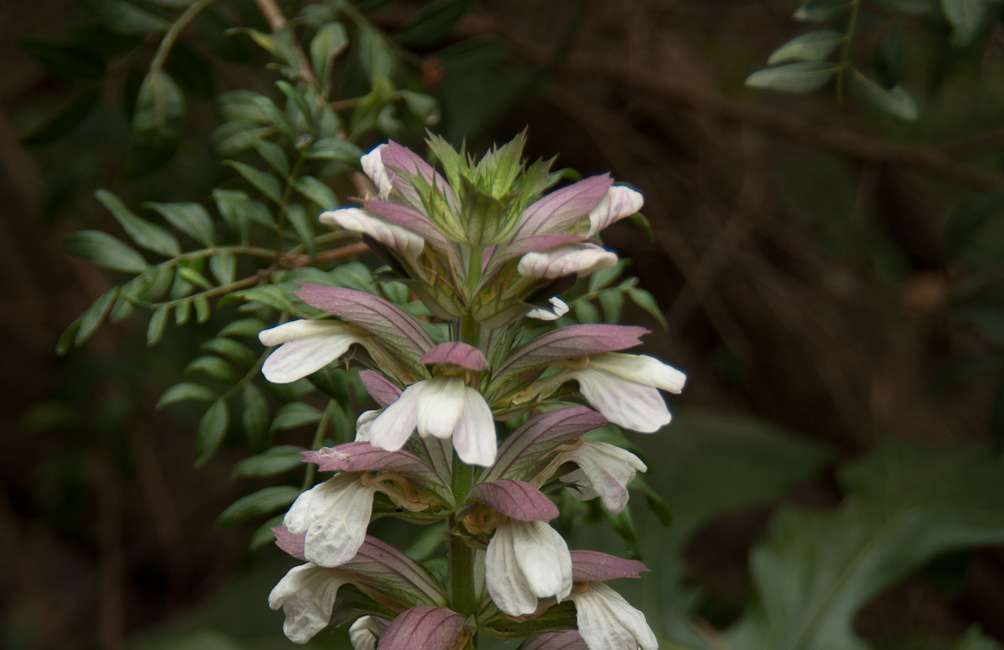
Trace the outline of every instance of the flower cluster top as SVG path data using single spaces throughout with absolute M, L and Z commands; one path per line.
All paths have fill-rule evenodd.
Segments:
M 608 423 L 650 434 L 669 423 L 671 417 L 660 391 L 680 393 L 686 376 L 655 358 L 623 352 L 639 344 L 644 328 L 615 325 L 572 325 L 547 329 L 569 310 L 558 294 L 577 278 L 617 263 L 617 255 L 601 246 L 596 236 L 610 224 L 636 213 L 644 202 L 637 191 L 600 174 L 547 193 L 560 179 L 547 161 L 524 162 L 522 136 L 475 161 L 434 136 L 428 143 L 442 171 L 394 141 L 379 146 L 360 160 L 374 190 L 358 206 L 323 212 L 321 222 L 358 234 L 401 275 L 432 316 L 421 320 L 379 296 L 357 290 L 313 284 L 302 286 L 296 295 L 324 317 L 285 323 L 260 333 L 262 344 L 275 347 L 262 368 L 268 381 L 283 383 L 301 379 L 343 358 L 364 367 L 359 375 L 378 408 L 359 415 L 354 442 L 305 453 L 305 461 L 334 476 L 299 495 L 275 533 L 280 547 L 307 562 L 289 572 L 272 591 L 269 605 L 286 613 L 285 633 L 292 641 L 305 642 L 333 622 L 350 622 L 354 648 L 470 648 L 479 633 L 534 637 L 526 647 L 632 650 L 659 646 L 643 615 L 604 582 L 615 578 L 638 577 L 645 565 L 594 551 L 572 551 L 549 522 L 560 514 L 549 495 L 565 488 L 580 499 L 598 498 L 613 513 L 626 508 L 629 482 L 647 467 L 635 454 L 614 445 L 587 439 L 583 435 Z M 398 516 L 424 524 L 447 523 L 450 569 L 447 585 L 396 549 L 366 534 L 374 515 Z M 449 323 L 448 340 L 436 339 L 430 320 Z M 351 597 L 339 597 L 341 586 L 354 585 Z

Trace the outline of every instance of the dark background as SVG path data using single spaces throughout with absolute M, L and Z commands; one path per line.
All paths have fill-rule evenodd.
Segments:
M 472 151 L 529 127 L 529 151 L 588 174 L 609 170 L 642 190 L 653 237 L 624 222 L 607 231 L 606 243 L 634 261 L 631 270 L 664 308 L 667 330 L 636 309 L 628 315 L 652 328 L 648 349 L 689 372 L 686 394 L 670 399 L 682 421 L 657 435 L 662 438 L 696 436 L 707 417 L 753 418 L 827 451 L 809 467 L 762 464 L 754 453 L 745 461 L 755 483 L 780 481 L 753 505 L 740 499 L 686 533 L 681 571 L 705 591 L 698 615 L 709 631 L 734 621 L 751 589 L 747 554 L 763 537 L 778 502 L 833 509 L 843 498 L 835 469 L 891 438 L 921 442 L 980 441 L 992 449 L 1002 310 L 974 319 L 966 301 L 1000 279 L 1000 265 L 960 261 L 950 225 L 974 202 L 999 200 L 1004 52 L 996 23 L 977 45 L 957 51 L 945 46 L 945 29 L 923 18 L 901 20 L 880 8 L 866 18 L 859 55 L 866 66 L 879 39 L 899 33 L 906 84 L 918 95 L 923 117 L 910 125 L 835 101 L 831 91 L 797 97 L 745 89 L 741 82 L 776 46 L 805 29 L 789 18 L 795 3 L 779 0 L 636 0 L 625 2 L 480 2 L 458 23 L 445 44 L 419 51 L 429 90 L 443 100 L 442 132 L 455 141 L 465 135 Z M 237 450 L 226 451 L 203 469 L 192 468 L 195 410 L 153 410 L 158 394 L 176 379 L 208 329 L 175 330 L 152 352 L 145 349 L 143 322 L 126 321 L 105 327 L 82 349 L 58 359 L 53 350 L 61 330 L 110 284 L 102 272 L 63 253 L 62 238 L 81 227 L 111 227 L 91 194 L 95 187 L 112 187 L 132 200 L 199 200 L 220 174 L 203 139 L 186 141 L 171 164 L 154 174 L 130 179 L 124 165 L 129 136 L 120 87 L 106 85 L 103 107 L 57 143 L 30 146 L 23 137 L 70 96 L 65 82 L 43 71 L 18 45 L 26 35 L 58 38 L 88 19 L 75 2 L 0 0 L 0 250 L 2 430 L 0 521 L 2 643 L 12 648 L 231 647 L 278 647 L 279 618 L 265 609 L 265 595 L 283 567 L 275 553 L 246 551 L 248 529 L 218 529 L 214 518 L 247 487 L 228 478 Z M 1004 641 L 1004 550 L 991 547 L 950 555 L 874 597 L 855 617 L 855 630 L 878 647 L 922 648 L 901 639 L 957 639 L 973 624 Z M 680 461 L 673 443 L 647 438 L 650 473 L 681 471 L 655 485 L 702 475 L 700 449 Z M 373 13 L 373 22 L 391 32 L 408 21 L 421 3 L 393 2 Z M 239 87 L 252 72 L 222 64 L 213 69 L 216 89 Z M 193 100 L 190 119 L 194 132 L 214 119 L 211 102 Z M 670 485 L 666 498 L 685 528 L 688 514 Z M 999 244 L 992 220 L 972 241 Z M 455 45 L 486 38 L 492 46 L 472 53 Z M 157 640 L 177 629 L 196 631 L 183 641 Z

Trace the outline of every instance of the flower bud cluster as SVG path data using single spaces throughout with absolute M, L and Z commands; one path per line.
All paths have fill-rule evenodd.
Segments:
M 629 482 L 647 467 L 635 454 L 584 435 L 608 423 L 650 434 L 670 422 L 662 391 L 680 393 L 686 376 L 650 356 L 623 353 L 641 342 L 644 328 L 613 325 L 570 325 L 539 332 L 569 310 L 558 294 L 570 281 L 618 262 L 595 238 L 602 229 L 642 208 L 642 195 L 603 174 L 548 192 L 559 179 L 546 161 L 524 162 L 522 136 L 475 161 L 434 136 L 429 143 L 443 173 L 394 141 L 378 146 L 360 161 L 375 190 L 356 206 L 322 213 L 321 222 L 356 233 L 395 268 L 431 315 L 421 320 L 391 302 L 368 292 L 317 284 L 302 286 L 296 295 L 323 317 L 281 324 L 260 334 L 263 345 L 275 347 L 262 368 L 268 381 L 295 382 L 342 358 L 364 367 L 359 376 L 378 407 L 358 416 L 355 442 L 307 452 L 303 459 L 333 476 L 299 495 L 276 532 L 278 546 L 306 562 L 290 571 L 271 592 L 269 605 L 286 613 L 285 633 L 294 642 L 305 642 L 332 623 L 349 623 L 355 649 L 472 648 L 479 634 L 534 637 L 527 647 L 632 650 L 659 646 L 643 615 L 605 583 L 611 579 L 639 577 L 645 565 L 594 551 L 573 550 L 550 524 L 560 513 L 549 495 L 566 489 L 579 499 L 597 498 L 613 514 L 627 507 Z M 450 569 L 446 584 L 396 549 L 367 534 L 378 499 L 383 513 L 426 524 L 446 522 Z M 438 340 L 429 326 L 432 320 L 449 323 L 450 340 Z M 520 425 L 500 440 L 498 422 Z

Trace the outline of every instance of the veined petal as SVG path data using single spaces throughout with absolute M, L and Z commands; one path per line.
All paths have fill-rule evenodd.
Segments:
M 643 613 L 633 607 L 618 593 L 611 588 L 601 583 L 591 583 L 588 589 L 572 596 L 576 609 L 577 624 L 579 632 L 588 647 L 592 650 L 658 650 L 658 641 L 648 625 Z
M 602 200 L 589 214 L 589 227 L 588 236 L 592 237 L 617 221 L 640 211 L 644 202 L 643 196 L 632 188 L 624 186 L 611 186 Z
M 635 476 L 637 472 L 646 472 L 646 466 L 636 455 L 624 449 L 608 443 L 586 441 L 580 447 L 560 455 L 562 462 L 572 462 L 576 464 L 588 482 L 588 486 L 599 495 L 606 509 L 615 513 L 622 511 L 627 503 L 629 495 L 627 485 Z M 567 482 L 571 478 L 566 476 L 561 479 Z
M 385 631 L 379 647 L 383 650 L 453 650 L 459 647 L 463 640 L 470 637 L 464 632 L 465 616 L 449 609 L 420 605 L 404 611 L 393 620 Z
M 492 600 L 501 611 L 513 616 L 532 614 L 537 609 L 537 599 L 521 570 L 514 548 L 514 531 L 512 527 L 504 524 L 498 527 L 489 542 L 485 558 L 485 579 L 487 588 Z
M 590 365 L 586 369 L 573 372 L 571 376 L 578 381 L 580 391 L 587 401 L 610 421 L 626 428 L 645 433 L 652 433 L 670 422 L 671 416 L 662 396 L 656 388 L 632 382 Z
M 359 372 L 359 377 L 371 398 L 382 407 L 387 406 L 395 401 L 403 391 L 384 376 L 378 372 L 371 370 L 363 370 Z
M 425 388 L 427 382 L 421 381 L 407 387 L 396 401 L 386 408 L 368 424 L 369 442 L 374 446 L 389 451 L 397 451 L 402 448 L 416 427 L 419 401 Z
M 550 307 L 538 307 L 531 310 L 526 314 L 527 317 L 539 320 L 550 321 L 556 320 L 568 313 L 569 309 L 568 305 L 560 299 L 556 297 L 552 297 L 548 300 Z
M 453 433 L 453 443 L 459 457 L 464 463 L 490 467 L 495 463 L 497 451 L 496 431 L 491 410 L 484 398 L 478 391 L 464 386 L 464 397 L 463 412 Z
M 577 630 L 565 630 L 557 632 L 552 632 L 541 634 L 530 640 L 520 647 L 520 650 L 588 650 L 588 647 L 583 640 Z
M 318 334 L 296 338 L 283 343 L 267 357 L 262 367 L 262 373 L 267 380 L 273 383 L 290 383 L 310 375 L 338 359 L 347 351 L 352 344 L 361 342 L 360 337 L 347 332 L 344 327 L 337 326 L 332 328 L 298 328 L 302 331 L 319 330 Z M 260 334 L 260 338 L 264 339 L 267 331 Z M 315 321 L 297 321 L 301 323 L 309 323 Z
M 518 263 L 517 270 L 524 277 L 552 279 L 574 274 L 587 275 L 603 268 L 613 266 L 619 261 L 615 254 L 594 244 L 571 244 L 543 252 L 531 252 L 524 255 Z
M 619 353 L 607 353 L 592 357 L 589 365 L 633 382 L 655 387 L 665 391 L 678 394 L 682 392 L 686 381 L 686 374 L 650 356 Z
M 378 641 L 380 636 L 387 627 L 388 622 L 383 619 L 373 616 L 366 615 L 359 618 L 353 622 L 349 629 L 349 636 L 354 650 L 376 650 Z
M 513 240 L 516 241 L 535 234 L 565 231 L 599 204 L 613 183 L 608 173 L 587 178 L 550 193 L 528 206 L 521 216 Z
M 463 413 L 465 398 L 464 391 L 465 387 L 462 379 L 455 377 L 437 377 L 424 382 L 421 399 L 418 403 L 417 416 L 417 431 L 422 436 L 432 436 L 445 439 L 452 435 Z
M 386 198 L 390 193 L 392 189 L 392 185 L 386 169 L 382 160 L 382 150 L 386 148 L 387 144 L 381 144 L 360 158 L 360 162 L 363 170 L 366 175 L 373 183 L 376 188 L 380 198 Z
M 288 342 L 325 335 L 345 334 L 349 332 L 348 328 L 343 324 L 332 320 L 310 319 L 298 319 L 261 331 L 258 336 L 261 343 L 266 346 L 273 347 Z
M 424 241 L 421 237 L 410 231 L 395 225 L 387 223 L 370 215 L 358 208 L 344 208 L 333 211 L 326 211 L 320 215 L 320 221 L 325 224 L 336 225 L 348 231 L 367 235 L 379 242 L 398 252 L 407 259 L 414 260 L 420 255 L 424 247 Z
M 282 609 L 285 615 L 283 630 L 286 636 L 295 643 L 306 643 L 329 624 L 338 591 L 346 581 L 336 571 L 309 563 L 292 568 L 272 590 L 269 596 L 269 607 L 274 610 Z
M 503 526 L 513 528 L 513 549 L 521 570 L 533 594 L 539 598 L 554 597 L 560 602 L 569 595 L 572 583 L 572 572 L 571 557 L 566 543 L 559 533 L 546 523 L 541 521 L 523 522 L 512 520 Z
M 307 560 L 321 566 L 334 567 L 345 563 L 353 558 L 365 539 L 367 528 L 370 520 L 375 489 L 361 484 L 353 474 L 340 474 L 303 493 L 296 499 L 284 518 L 285 527 L 292 533 L 306 533 L 304 555 Z

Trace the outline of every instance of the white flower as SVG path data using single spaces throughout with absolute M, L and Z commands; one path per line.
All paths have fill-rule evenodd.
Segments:
M 599 442 L 584 441 L 581 445 L 571 450 L 558 454 L 549 466 L 556 469 L 566 462 L 574 463 L 578 469 L 561 477 L 562 481 L 580 486 L 579 497 L 585 500 L 599 496 L 605 508 L 614 513 L 621 512 L 627 504 L 629 496 L 627 486 L 637 473 L 646 471 L 647 467 L 635 454 L 611 444 Z
M 493 601 L 500 610 L 513 616 L 526 615 L 536 611 L 538 598 L 554 597 L 559 602 L 570 594 L 572 582 L 572 569 L 571 558 L 567 545 L 561 535 L 545 522 L 541 521 L 526 522 L 510 520 L 498 526 L 488 546 L 485 558 L 485 578 L 488 591 Z
M 351 232 L 367 235 L 384 245 L 400 253 L 407 259 L 414 261 L 421 253 L 424 247 L 424 240 L 418 235 L 406 229 L 374 217 L 359 208 L 344 208 L 337 210 L 324 212 L 320 216 L 320 221 L 325 224 L 338 226 Z
M 300 494 L 285 515 L 283 523 L 290 532 L 296 534 L 305 534 L 304 558 L 323 567 L 335 567 L 345 563 L 353 558 L 364 541 L 372 510 L 373 500 L 377 489 L 362 482 L 353 474 L 342 473 Z
M 658 389 L 673 393 L 681 393 L 687 378 L 684 373 L 650 356 L 619 353 L 607 353 L 590 357 L 587 367 L 569 372 L 570 377 L 578 381 L 581 392 L 588 402 L 610 421 L 626 428 L 640 432 L 651 433 L 670 422 L 671 416 Z
M 373 421 L 382 413 L 382 409 L 375 409 L 362 412 L 357 419 L 355 441 L 358 442 L 370 442 L 370 429 Z
M 524 254 L 518 263 L 517 270 L 523 277 L 553 279 L 575 274 L 583 276 L 616 264 L 618 259 L 615 254 L 594 244 L 570 244 L 557 247 L 547 251 L 540 252 L 536 251 Z
M 568 313 L 569 309 L 568 305 L 563 301 L 556 297 L 552 297 L 548 300 L 550 307 L 538 307 L 531 310 L 526 314 L 527 317 L 539 320 L 550 321 L 556 320 Z
M 621 595 L 607 585 L 600 583 L 590 583 L 586 588 L 573 594 L 571 598 L 575 604 L 578 631 L 590 650 L 658 650 L 658 642 L 643 613 L 629 604 Z
M 342 323 L 328 320 L 296 320 L 259 332 L 260 343 L 270 347 L 279 346 L 266 360 L 261 371 L 268 381 L 275 383 L 289 383 L 307 376 L 336 360 L 344 354 L 352 344 L 361 343 L 361 338 Z
M 382 144 L 372 150 L 360 158 L 360 162 L 363 170 L 366 175 L 373 183 L 377 189 L 378 197 L 382 199 L 386 199 L 392 191 L 392 183 L 382 160 L 382 150 L 388 145 Z
M 282 609 L 285 615 L 283 630 L 285 634 L 292 642 L 302 644 L 306 643 L 329 624 L 338 591 L 342 585 L 348 583 L 335 571 L 309 563 L 292 568 L 270 592 L 268 603 L 272 610 Z
M 613 223 L 638 212 L 641 208 L 644 202 L 642 195 L 634 189 L 624 186 L 611 186 L 607 194 L 589 214 L 589 226 L 588 237 L 592 237 Z
M 387 626 L 386 622 L 376 617 L 367 615 L 359 618 L 350 626 L 349 633 L 350 640 L 354 650 L 376 650 L 380 636 Z
M 364 424 L 372 445 L 388 451 L 396 451 L 402 448 L 415 429 L 423 437 L 431 436 L 442 439 L 451 438 L 458 455 L 465 463 L 486 466 L 494 465 L 497 448 L 495 428 L 491 410 L 479 392 L 466 386 L 460 377 L 436 377 L 409 385 L 397 400 L 371 421 Z

